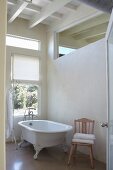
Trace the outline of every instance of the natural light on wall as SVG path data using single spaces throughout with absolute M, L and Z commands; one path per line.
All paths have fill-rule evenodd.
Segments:
M 29 38 L 15 36 L 11 35 L 7 35 L 6 38 L 6 45 L 8 46 L 12 46 L 22 48 L 36 50 L 40 50 L 40 41 L 32 39 L 27 39 Z

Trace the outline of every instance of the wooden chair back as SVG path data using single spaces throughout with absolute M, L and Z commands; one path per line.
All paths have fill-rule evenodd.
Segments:
M 74 133 L 79 133 L 92 134 L 94 133 L 94 120 L 87 119 L 85 118 L 80 118 L 82 119 L 74 120 L 75 129 Z

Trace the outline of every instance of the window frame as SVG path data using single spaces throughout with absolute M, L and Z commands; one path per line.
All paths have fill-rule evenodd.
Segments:
M 38 58 L 39 62 L 39 79 L 38 81 L 26 80 L 14 80 L 12 76 L 11 74 L 11 83 L 13 86 L 14 84 L 14 83 L 18 82 L 22 84 L 30 84 L 38 86 L 39 93 L 39 97 L 38 102 L 39 102 L 38 106 L 38 110 L 37 115 L 38 117 L 41 113 L 41 75 L 40 77 L 41 69 L 41 64 L 40 55 L 40 51 L 33 50 L 29 49 L 27 49 L 16 47 L 9 46 L 7 47 L 12 50 L 9 51 L 12 51 L 10 55 L 11 57 L 11 73 L 12 75 L 13 70 L 12 68 L 14 55 L 17 54 L 28 56 L 33 56 Z M 16 117 L 20 117 L 24 115 L 21 114 L 19 115 L 13 115 Z
M 36 51 L 40 51 L 41 49 L 41 44 L 40 40 L 29 38 L 15 35 L 10 34 L 6 34 L 6 39 L 8 37 L 19 38 L 17 39 L 27 40 L 34 41 L 38 43 L 38 49 L 31 49 L 23 47 L 19 47 L 11 45 L 7 45 L 7 40 L 6 42 L 6 46 L 19 48 L 22 49 L 26 49 Z
M 69 48 L 71 47 L 60 46 L 59 44 L 59 57 L 61 57 L 69 54 L 75 51 L 77 49 Z M 61 48 L 60 50 L 61 47 L 63 51 L 63 47 L 65 51 L 65 49 L 68 50 L 70 49 L 70 52 L 66 53 L 68 52 L 64 53 L 60 53 Z
M 18 84 L 27 85 L 31 85 L 39 87 L 38 88 L 38 96 L 40 96 L 40 86 L 35 83 L 36 84 L 30 83 L 25 83 L 21 81 L 15 82 L 17 81 L 13 82 L 12 81 L 12 86 L 13 90 L 16 83 Z M 40 97 L 38 98 L 37 109 L 37 114 L 34 115 L 37 116 L 39 115 L 40 101 Z M 24 116 L 25 111 L 23 114 L 17 114 L 17 116 L 14 112 L 14 107 L 13 110 L 14 117 L 19 117 Z M 13 91 L 13 102 L 14 100 L 14 89 Z M 26 107 L 26 109 L 27 109 L 27 108 Z

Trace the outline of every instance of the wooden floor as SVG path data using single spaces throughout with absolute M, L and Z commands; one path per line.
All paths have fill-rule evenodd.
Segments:
M 64 153 L 62 149 L 57 147 L 47 148 L 49 149 L 44 149 L 40 152 L 37 160 L 34 160 L 33 157 L 34 151 L 32 145 L 26 145 L 21 148 L 17 150 L 16 149 L 14 144 L 7 144 L 6 147 L 6 170 L 91 170 L 90 166 L 90 162 L 89 159 L 85 158 L 76 158 L 76 164 L 74 160 L 73 159 L 70 166 L 67 166 L 68 154 Z M 95 170 L 104 170 L 106 169 L 105 164 L 95 161 Z

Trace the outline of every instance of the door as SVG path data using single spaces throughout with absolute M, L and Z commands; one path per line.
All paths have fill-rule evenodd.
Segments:
M 113 9 L 112 12 L 109 23 L 106 35 L 107 51 L 107 76 L 108 86 L 107 90 L 108 98 L 108 141 L 107 145 L 108 143 L 107 152 L 107 170 L 113 170 L 113 161 L 112 163 L 113 159 Z

